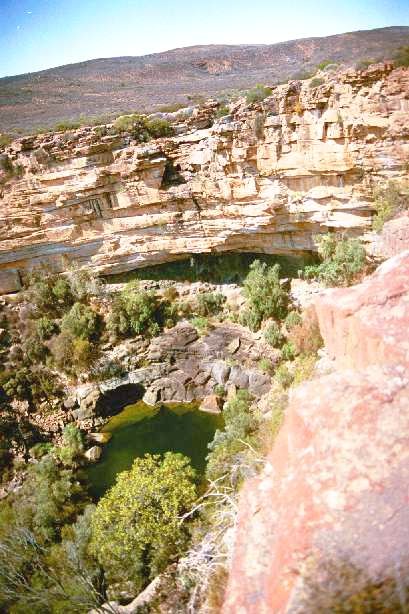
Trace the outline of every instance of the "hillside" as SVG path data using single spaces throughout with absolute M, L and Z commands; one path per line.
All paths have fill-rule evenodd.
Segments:
M 0 131 L 19 130 L 28 131 L 33 128 L 52 125 L 62 120 L 139 110 L 144 111 L 153 110 L 163 105 L 186 103 L 198 96 L 206 97 L 228 91 L 247 88 L 258 82 L 273 84 L 313 71 L 319 63 L 325 60 L 348 64 L 352 64 L 369 59 L 389 59 L 397 48 L 409 42 L 409 27 L 397 26 L 385 28 L 347 33 L 326 37 L 301 39 L 270 45 L 220 45 L 196 46 L 138 57 L 125 57 L 98 59 L 37 72 L 0 79 Z

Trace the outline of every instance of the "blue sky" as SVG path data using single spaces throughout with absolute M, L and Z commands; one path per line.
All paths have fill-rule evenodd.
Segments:
M 94 58 L 127 55 L 140 55 L 189 45 L 219 43 L 233 44 L 242 43 L 273 43 L 296 38 L 327 35 L 360 29 L 368 29 L 393 25 L 409 25 L 409 0 L 291 0 L 189 0 L 83 0 L 0 0 L 0 76 L 18 74 Z

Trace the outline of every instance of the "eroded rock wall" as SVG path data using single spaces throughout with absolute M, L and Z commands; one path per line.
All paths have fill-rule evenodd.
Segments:
M 318 87 L 309 81 L 294 81 L 274 88 L 272 96 L 262 102 L 247 107 L 242 99 L 232 106 L 230 115 L 213 122 L 216 103 L 176 116 L 176 137 L 158 139 L 142 146 L 127 135 L 104 134 L 103 130 L 89 127 L 70 132 L 22 138 L 12 143 L 5 152 L 21 177 L 4 177 L 1 192 L 0 245 L 0 293 L 17 289 L 26 270 L 42 262 L 63 271 L 72 260 L 91 265 L 100 273 L 113 273 L 180 258 L 188 254 L 229 250 L 274 253 L 296 253 L 314 250 L 313 235 L 334 228 L 357 236 L 370 228 L 373 186 L 406 173 L 409 150 L 409 71 L 382 64 L 363 72 L 324 73 Z

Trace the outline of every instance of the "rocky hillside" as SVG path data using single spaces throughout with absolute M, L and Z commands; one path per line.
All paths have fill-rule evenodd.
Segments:
M 299 77 L 301 73 L 315 71 L 318 64 L 326 60 L 351 65 L 368 59 L 375 61 L 390 59 L 399 46 L 408 44 L 409 27 L 390 27 L 379 29 L 347 33 L 328 37 L 302 39 L 270 45 L 241 45 L 235 46 L 217 45 L 189 47 L 146 56 L 100 59 L 55 68 L 39 72 L 0 79 L 0 129 L 7 131 L 18 128 L 25 130 L 40 126 L 51 126 L 61 120 L 78 119 L 80 115 L 90 116 L 126 112 L 131 110 L 148 111 L 165 104 L 188 103 L 189 97 L 200 95 L 206 97 L 225 91 L 247 88 L 258 82 L 272 84 Z
M 91 265 L 97 272 L 109 274 L 177 259 L 196 253 L 235 251 L 267 253 L 304 253 L 316 250 L 313 236 L 329 229 L 360 236 L 370 229 L 374 189 L 406 174 L 409 149 L 409 70 L 382 63 L 361 71 L 349 70 L 322 73 L 312 80 L 292 81 L 276 87 L 265 100 L 248 105 L 242 98 L 224 111 L 216 101 L 161 116 L 170 121 L 173 135 L 140 144 L 133 134 L 111 126 L 85 127 L 75 131 L 19 138 L 4 149 L 1 157 L 0 292 L 17 291 L 27 270 L 41 262 L 63 271 L 71 261 Z M 218 110 L 226 114 L 217 120 Z

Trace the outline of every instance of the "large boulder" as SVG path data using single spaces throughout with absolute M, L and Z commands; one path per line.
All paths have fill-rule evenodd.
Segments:
M 409 509 L 406 485 L 409 477 L 409 376 L 396 367 L 371 367 L 367 372 L 347 371 L 342 374 L 335 373 L 304 385 L 293 393 L 285 421 L 261 477 L 248 483 L 241 496 L 237 534 L 224 612 L 228 614 L 269 614 L 273 612 L 315 612 L 313 603 L 306 609 L 296 604 L 302 600 L 308 578 L 303 575 L 306 562 L 333 559 L 340 562 L 348 561 L 352 568 L 363 569 L 374 581 L 394 570 L 397 563 L 404 561 L 409 551 Z

